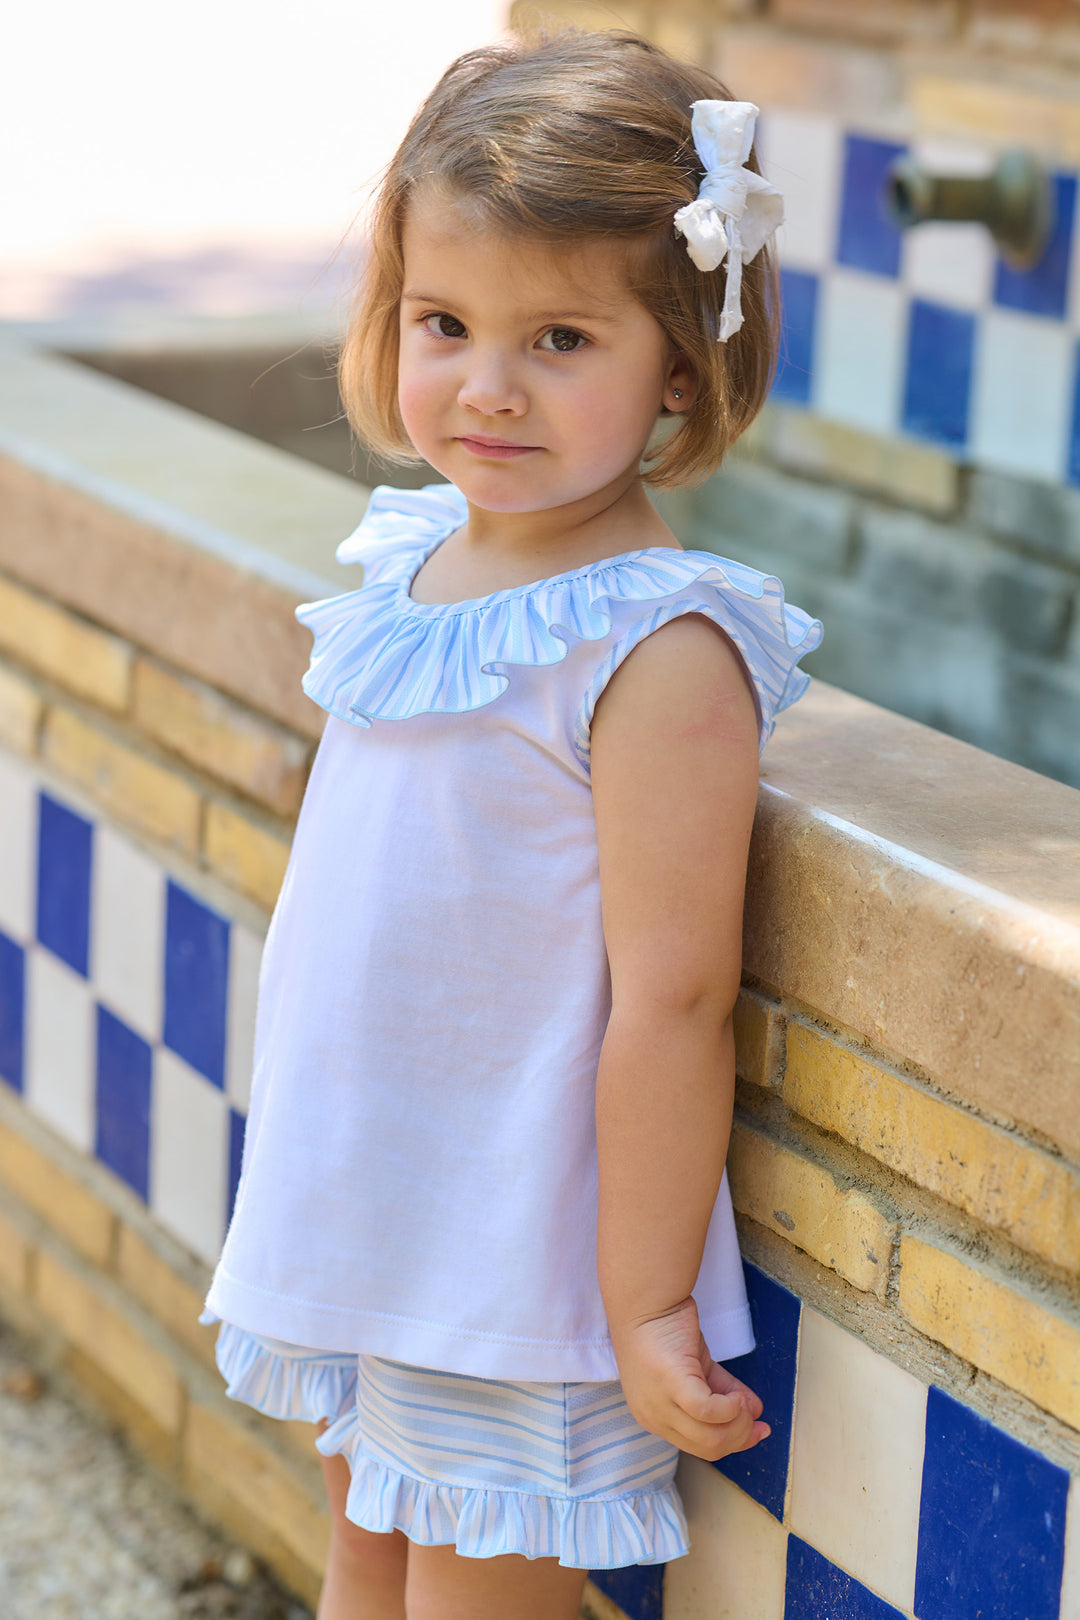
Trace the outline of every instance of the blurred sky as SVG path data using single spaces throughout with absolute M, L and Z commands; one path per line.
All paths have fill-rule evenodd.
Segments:
M 509 0 L 188 0 L 181 6 L 134 0 L 42 0 L 7 9 L 4 26 L 5 80 L 0 105 L 0 316 L 32 318 L 87 310 L 96 289 L 106 300 L 154 283 L 145 266 L 156 260 L 190 266 L 195 281 L 215 264 L 258 280 L 260 261 L 320 265 L 360 210 L 371 181 L 396 146 L 416 105 L 447 63 L 463 49 L 496 38 L 505 25 Z M 250 292 L 255 304 L 283 296 L 271 290 Z

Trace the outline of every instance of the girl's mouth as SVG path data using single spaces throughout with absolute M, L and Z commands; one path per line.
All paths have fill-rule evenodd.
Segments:
M 511 458 L 531 453 L 540 447 L 526 445 L 517 445 L 510 442 L 476 436 L 462 436 L 457 439 L 467 450 L 478 456 L 494 458 Z

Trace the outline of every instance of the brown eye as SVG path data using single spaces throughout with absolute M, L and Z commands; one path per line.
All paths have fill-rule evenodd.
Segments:
M 580 333 L 572 329 L 564 328 L 553 328 L 545 332 L 541 340 L 541 346 L 563 353 L 575 352 L 586 341 Z
M 463 324 L 456 318 L 447 314 L 440 313 L 425 317 L 424 323 L 433 335 L 449 338 L 460 338 L 466 335 L 466 330 Z M 431 325 L 433 321 L 437 324 L 433 330 Z

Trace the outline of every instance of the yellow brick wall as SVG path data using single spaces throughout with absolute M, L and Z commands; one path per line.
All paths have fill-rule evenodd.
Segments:
M 1080 1255 L 1080 1171 L 1059 1155 L 942 1094 L 930 1076 L 897 1067 L 842 1032 L 816 1024 L 804 1008 L 790 1008 L 744 988 L 735 1018 L 740 1084 L 729 1166 L 733 1200 L 749 1250 L 779 1258 L 781 1275 L 806 1276 L 783 1260 L 777 1238 L 867 1297 L 866 1325 L 899 1344 L 905 1327 L 914 1329 L 934 1356 L 943 1350 L 1030 1404 L 1034 1423 L 1045 1412 L 1075 1432 L 1071 1453 L 1080 1464 L 1080 1315 L 1074 1290 Z M 845 1308 L 847 1325 L 859 1331 L 860 1308 L 856 1300 Z
M 141 649 L 60 604 L 0 574 L 0 744 L 44 764 L 117 823 L 166 855 L 177 855 L 216 878 L 264 912 L 272 910 L 284 874 L 294 826 L 314 751 L 312 740 Z

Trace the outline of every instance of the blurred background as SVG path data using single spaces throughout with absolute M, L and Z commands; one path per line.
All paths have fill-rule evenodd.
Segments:
M 152 310 L 228 316 L 275 310 L 313 313 L 332 304 L 350 265 L 342 244 L 374 178 L 395 148 L 416 105 L 453 55 L 494 36 L 505 22 L 505 0 L 423 0 L 405 7 L 341 0 L 310 0 L 302 7 L 277 0 L 191 0 L 184 8 L 148 7 L 131 0 L 105 0 L 93 7 L 61 0 L 48 6 L 16 8 L 6 24 L 7 73 L 0 122 L 5 178 L 0 230 L 0 318 L 22 320 L 135 315 Z
M 297 1620 L 318 1593 L 329 1528 L 309 1433 L 242 1414 L 224 1396 L 200 1310 L 236 1195 L 248 1108 L 260 957 L 324 716 L 300 689 L 312 645 L 294 607 L 358 585 L 334 549 L 363 517 L 370 482 L 423 483 L 431 470 L 390 468 L 348 438 L 333 373 L 369 192 L 417 104 L 452 57 L 521 23 L 627 26 L 718 73 L 733 95 L 759 103 L 758 157 L 787 207 L 779 240 L 784 342 L 768 406 L 714 478 L 657 500 L 681 541 L 773 572 L 827 631 L 807 665 L 817 679 L 766 751 L 738 1022 L 741 1151 L 730 1162 L 775 1438 L 761 1466 L 689 1474 L 695 1552 L 671 1565 L 597 1574 L 584 1610 L 591 1620 L 777 1620 L 1080 1617 L 1079 1017 L 1080 729 L 1080 0 L 263 0 L 192 0 L 182 7 L 54 0 L 5 15 L 0 228 L 0 1615 L 20 1620 Z M 105 1454 L 101 1414 L 210 1528 L 168 1521 L 141 1468 Z M 69 1392 L 95 1414 L 89 1430 L 62 1408 Z

